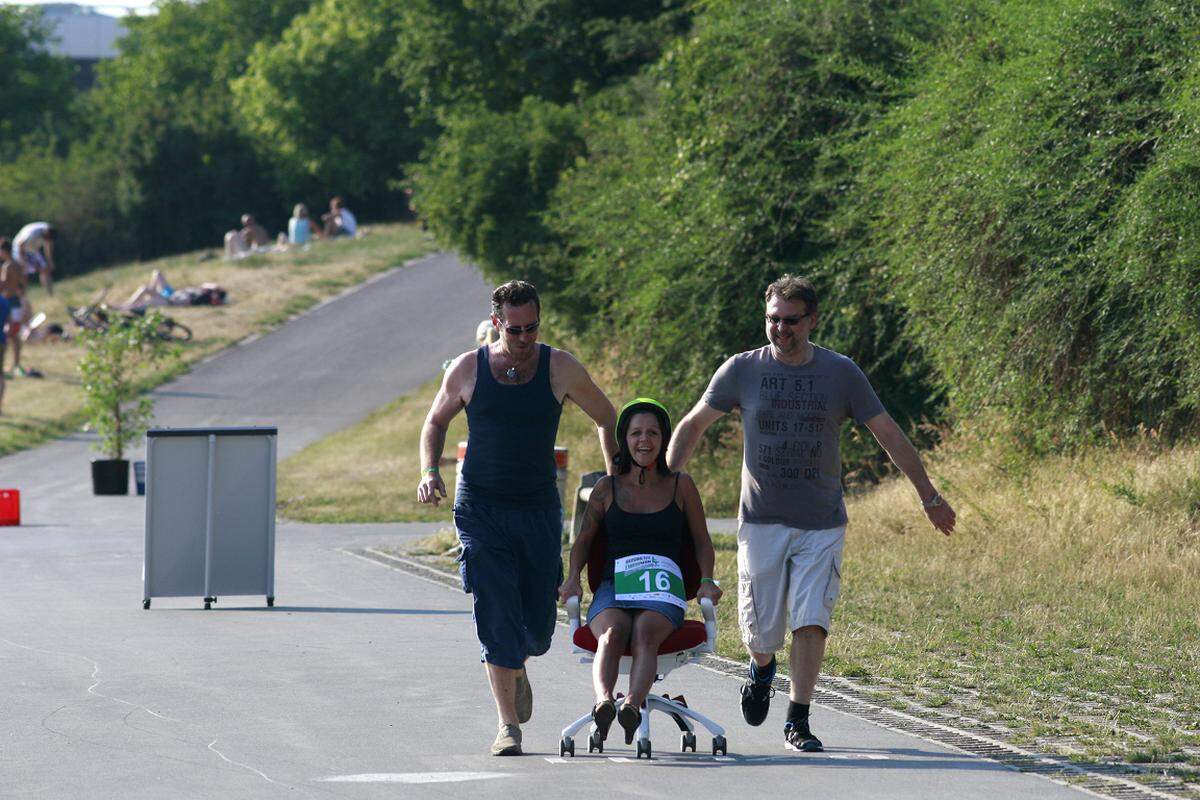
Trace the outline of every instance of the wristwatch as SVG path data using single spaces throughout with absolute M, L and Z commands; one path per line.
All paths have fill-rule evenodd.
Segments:
M 927 510 L 945 505 L 945 502 L 940 493 L 936 492 L 928 501 L 922 501 L 923 508 Z

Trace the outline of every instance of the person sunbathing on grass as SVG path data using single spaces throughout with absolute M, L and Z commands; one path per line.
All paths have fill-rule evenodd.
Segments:
M 665 455 L 671 432 L 670 416 L 659 402 L 642 397 L 624 406 L 617 421 L 616 475 L 604 476 L 591 491 L 582 529 L 571 551 L 569 574 L 560 590 L 560 600 L 582 595 L 580 576 L 601 523 L 606 529 L 608 550 L 603 582 L 595 590 L 586 621 L 599 642 L 592 670 L 596 701 L 592 714 L 600 738 L 605 740 L 614 718 L 624 730 L 626 744 L 631 744 L 641 721 L 642 707 L 655 678 L 659 645 L 684 623 L 685 601 L 677 558 L 689 529 L 702 576 L 697 598 L 709 597 L 715 604 L 723 593 L 712 578 L 715 556 L 699 491 L 689 475 L 668 470 Z M 652 556 L 679 578 L 677 595 L 668 602 L 657 599 L 665 593 L 644 591 L 632 564 L 645 561 L 644 556 Z M 633 653 L 628 692 L 618 711 L 614 695 L 620 660 L 628 645 Z
M 148 283 L 136 290 L 125 304 L 114 306 L 118 310 L 134 312 L 141 312 L 151 307 L 201 305 L 219 305 L 224 304 L 227 292 L 215 283 L 203 283 L 198 287 L 172 288 L 162 272 L 154 270 Z

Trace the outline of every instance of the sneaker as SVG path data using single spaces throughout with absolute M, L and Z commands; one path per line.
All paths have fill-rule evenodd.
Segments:
M 759 726 L 764 722 L 768 714 L 770 703 L 770 698 L 775 694 L 775 689 L 771 684 L 754 681 L 746 681 L 741 690 L 741 708 L 744 719 L 750 726 Z
M 515 756 L 522 755 L 521 740 L 521 731 L 518 725 L 501 725 L 491 748 L 491 755 L 496 756 Z
M 790 722 L 785 724 L 784 730 L 785 746 L 789 749 L 802 752 L 823 752 L 823 743 L 807 729 L 807 725 L 800 727 Z
M 526 670 L 522 668 L 516 677 L 516 687 L 515 702 L 519 723 L 524 724 L 531 719 L 533 707 L 533 694 Z
M 604 700 L 595 705 L 592 712 L 592 718 L 601 741 L 605 741 L 612 723 L 616 717 L 616 707 L 613 700 Z

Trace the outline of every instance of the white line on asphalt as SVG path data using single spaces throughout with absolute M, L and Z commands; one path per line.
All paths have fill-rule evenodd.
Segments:
M 513 777 L 513 773 L 475 772 L 426 772 L 422 773 L 371 773 L 325 777 L 319 780 L 326 782 L 425 784 L 458 782 Z

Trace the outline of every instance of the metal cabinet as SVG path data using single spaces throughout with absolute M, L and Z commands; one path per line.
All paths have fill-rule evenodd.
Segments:
M 277 427 L 230 427 L 226 428 L 164 428 L 147 431 L 146 486 L 146 522 L 143 576 L 143 607 L 149 609 L 152 597 L 202 596 L 206 610 L 222 595 L 265 595 L 268 606 L 274 606 L 275 493 Z

